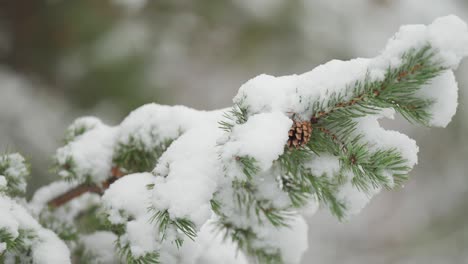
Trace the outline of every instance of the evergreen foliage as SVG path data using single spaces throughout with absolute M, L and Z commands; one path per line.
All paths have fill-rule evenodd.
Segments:
M 236 157 L 247 180 L 233 180 L 232 185 L 235 191 L 235 198 L 239 208 L 244 208 L 246 218 L 250 218 L 252 207 L 259 222 L 267 221 L 274 226 L 287 226 L 288 215 L 296 213 L 294 208 L 304 206 L 310 197 L 314 197 L 320 202 L 328 206 L 331 212 L 339 219 L 344 219 L 346 205 L 336 195 L 337 187 L 344 184 L 346 176 L 350 171 L 354 177 L 350 180 L 356 188 L 365 192 L 381 187 L 389 189 L 401 185 L 410 169 L 406 164 L 407 162 L 396 149 L 379 149 L 375 151 L 370 150 L 364 136 L 356 131 L 357 119 L 369 115 L 376 114 L 387 108 L 393 108 L 410 122 L 426 125 L 431 115 L 428 108 L 434 101 L 419 98 L 417 92 L 432 79 L 446 70 L 434 57 L 436 53 L 429 44 L 420 48 L 407 51 L 401 57 L 402 63 L 397 67 L 388 67 L 383 80 L 373 80 L 369 75 L 346 88 L 344 92 L 333 94 L 326 99 L 312 102 L 309 110 L 312 114 L 313 131 L 310 142 L 303 148 L 286 150 L 277 161 L 282 173 L 278 184 L 288 193 L 291 200 L 292 208 L 277 208 L 269 206 L 268 202 L 256 197 L 256 185 L 252 180 L 258 173 L 258 169 L 255 165 L 257 161 L 252 157 Z M 241 249 L 256 257 L 258 263 L 275 263 L 275 258 L 266 258 L 264 253 L 267 249 L 253 249 L 250 245 L 255 244 L 256 236 L 253 232 L 237 228 L 218 212 L 226 234 L 230 234 Z M 318 155 L 329 154 L 339 158 L 341 169 L 337 175 L 312 175 L 304 165 L 314 153 Z M 226 119 L 219 124 L 222 128 L 229 132 L 237 125 L 245 123 L 249 119 L 248 110 L 241 100 L 225 115 Z
M 295 76 L 282 77 L 260 76 L 242 87 L 230 110 L 206 112 L 180 107 L 149 105 L 133 112 L 120 126 L 110 127 L 95 118 L 80 118 L 66 131 L 65 144 L 55 155 L 56 172 L 62 179 L 38 191 L 28 206 L 41 225 L 34 220 L 29 224 L 32 228 L 18 227 L 18 236 L 0 225 L 0 263 L 7 255 L 23 262 L 31 258 L 32 244 L 54 241 L 56 235 L 66 242 L 74 257 L 84 263 L 93 263 L 94 255 L 81 240 L 82 236 L 104 232 L 114 240 L 111 254 L 122 262 L 134 264 L 150 264 L 179 260 L 179 251 L 204 250 L 197 246 L 199 235 L 209 222 L 226 241 L 233 243 L 251 263 L 272 264 L 287 263 L 281 239 L 287 230 L 293 230 L 303 218 L 298 216 L 310 205 L 326 207 L 339 221 L 347 220 L 354 205 L 348 197 L 356 194 L 370 196 L 382 189 L 392 189 L 402 185 L 416 162 L 416 145 L 406 148 L 397 145 L 414 143 L 407 136 L 391 138 L 393 144 L 381 144 L 368 135 L 362 124 L 392 109 L 412 123 L 429 126 L 433 120 L 433 107 L 438 99 L 420 95 L 421 91 L 435 79 L 456 68 L 457 63 L 444 61 L 439 49 L 428 43 L 424 45 L 411 45 L 398 53 L 391 52 L 365 64 L 368 74 L 357 74 L 342 87 L 326 89 L 317 95 L 306 94 L 317 87 L 301 87 L 308 92 L 299 93 L 299 84 L 294 82 L 285 84 L 284 80 L 295 80 Z M 24 194 L 28 169 L 20 155 L 6 155 L 0 158 L 0 202 L 20 208 L 26 202 L 18 196 Z M 260 79 L 262 85 L 280 86 L 292 94 L 291 98 L 265 98 L 278 87 L 254 87 Z M 302 143 L 291 146 L 289 132 L 296 132 Z M 66 199 L 59 208 L 47 205 L 56 197 Z M 395 135 L 377 125 L 368 127 L 378 133 Z M 303 235 L 305 229 L 299 229 L 284 237 Z M 53 230 L 55 234 L 51 235 L 43 227 Z M 285 108 L 299 110 L 290 113 Z M 448 86 L 455 80 L 447 79 Z M 321 165 L 325 161 L 333 165 Z

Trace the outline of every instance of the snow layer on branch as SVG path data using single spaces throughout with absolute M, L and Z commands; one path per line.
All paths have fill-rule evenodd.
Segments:
M 138 173 L 128 175 L 120 179 L 111 185 L 109 189 L 104 194 L 102 198 L 103 203 L 109 216 L 109 221 L 114 224 L 125 224 L 125 234 L 120 238 L 120 243 L 124 246 L 128 244 L 134 257 L 140 257 L 157 249 L 157 242 L 159 238 L 156 226 L 151 220 L 151 215 L 148 211 L 150 204 L 150 193 L 147 188 L 148 185 L 154 183 L 154 176 L 150 173 Z M 128 221 L 129 217 L 134 220 Z
M 244 106 L 248 106 L 249 113 L 253 114 L 276 111 L 280 111 L 284 112 L 288 111 L 288 108 L 296 104 L 297 99 L 291 96 L 295 89 L 295 84 L 297 77 L 296 75 L 278 77 L 262 74 L 248 81 L 240 87 L 238 93 L 234 99 L 234 103 L 238 103 Z
M 0 254 L 1 254 L 6 250 L 7 246 L 7 244 L 5 243 L 0 243 Z
M 303 74 L 277 77 L 263 74 L 252 79 L 243 84 L 234 99 L 234 103 L 247 112 L 247 120 L 244 124 L 236 123 L 229 133 L 219 141 L 221 145 L 220 153 L 226 167 L 226 173 L 230 178 L 245 174 L 245 166 L 240 157 L 250 157 L 263 173 L 257 173 L 252 181 L 255 190 L 254 199 L 260 199 L 266 197 L 281 196 L 279 189 L 266 188 L 269 182 L 263 175 L 267 173 L 274 174 L 274 162 L 283 152 L 291 122 L 290 118 L 308 121 L 314 113 L 315 102 L 321 102 L 325 112 L 336 106 L 335 100 L 327 106 L 328 101 L 339 93 L 341 100 L 346 103 L 359 96 L 353 89 L 357 82 L 361 83 L 382 81 L 387 77 L 388 69 L 396 70 L 403 65 L 403 55 L 429 47 L 435 58 L 434 65 L 438 63 L 449 70 L 428 84 L 421 87 L 418 96 L 422 98 L 435 99 L 436 103 L 427 109 L 433 117 L 428 124 L 436 126 L 445 126 L 451 119 L 456 110 L 457 86 L 451 70 L 456 68 L 462 58 L 468 54 L 468 30 L 466 24 L 453 15 L 435 20 L 431 25 L 417 25 L 403 26 L 394 38 L 390 39 L 386 47 L 380 55 L 369 59 L 360 58 L 348 61 L 334 60 Z M 370 151 L 395 149 L 399 152 L 410 169 L 417 163 L 418 147 L 412 139 L 398 132 L 384 130 L 377 121 L 382 117 L 392 117 L 394 109 L 380 109 L 379 115 L 356 119 L 357 123 L 356 134 L 363 134 L 359 144 L 366 144 Z M 376 188 L 364 193 L 350 183 L 354 176 L 348 170 L 347 175 L 348 183 L 337 190 L 338 199 L 345 202 L 348 211 L 344 213 L 348 216 L 358 213 L 381 188 Z M 250 226 L 258 234 L 270 232 L 271 228 L 263 228 L 255 225 L 252 218 L 229 203 L 229 197 L 236 196 L 229 192 L 229 182 L 223 189 L 219 198 L 223 205 L 223 212 L 235 226 L 243 227 Z M 342 165 L 338 158 L 328 156 L 314 157 L 305 166 L 317 176 L 328 175 L 332 177 L 341 170 Z M 382 174 L 391 178 L 392 172 L 383 170 Z M 260 243 L 268 244 L 268 240 L 260 239 Z M 232 165 L 241 163 L 244 167 Z M 398 82 L 399 79 L 386 81 Z M 391 187 L 393 179 L 389 180 Z
M 198 235 L 195 241 L 190 240 L 186 240 L 181 248 L 173 253 L 172 255 L 168 254 L 161 254 L 161 263 L 197 264 L 216 264 L 220 263 L 227 264 L 248 264 L 247 260 L 242 252 L 238 251 L 237 246 L 228 239 L 224 239 L 223 235 L 217 231 L 213 217 L 205 223 L 200 230 Z
M 431 83 L 424 86 L 417 94 L 423 98 L 434 100 L 434 103 L 429 107 L 429 111 L 432 115 L 428 125 L 439 127 L 445 127 L 449 124 L 456 112 L 458 104 L 458 86 L 453 71 L 449 70 L 434 78 Z
M 55 233 L 47 229 L 38 229 L 37 232 L 38 240 L 32 247 L 34 263 L 37 264 L 66 263 L 70 263 L 70 254 L 67 245 L 60 240 Z
M 114 145 L 117 128 L 105 125 L 95 118 L 87 118 L 85 119 L 78 119 L 71 127 L 68 131 L 75 131 L 72 141 L 63 147 L 59 148 L 56 153 L 55 158 L 60 169 L 58 173 L 62 178 L 75 180 L 82 182 L 89 179 L 98 184 L 108 178 L 111 170 Z
M 0 215 L 2 216 L 0 219 L 0 229 L 4 229 L 16 239 L 19 235 L 21 231 L 32 232 L 32 237 L 25 236 L 24 240 L 26 245 L 31 245 L 33 262 L 38 264 L 59 263 L 71 263 L 69 251 L 67 247 L 52 231 L 45 229 L 21 206 L 11 199 L 5 196 L 0 196 Z
M 189 129 L 198 126 L 208 123 L 216 123 L 219 119 L 222 112 L 218 111 L 211 112 L 199 111 L 183 106 L 170 106 L 160 105 L 152 103 L 140 107 L 132 112 L 121 123 L 117 138 L 118 143 L 125 145 L 132 143 L 132 140 L 137 142 L 139 147 L 150 152 L 156 147 L 166 140 L 175 139 Z
M 219 175 L 222 175 L 222 169 L 218 161 L 218 155 L 216 145 L 217 138 L 221 136 L 222 132 L 215 123 L 204 127 L 190 130 L 173 143 L 162 156 L 153 172 L 157 176 L 152 194 L 152 203 L 155 209 L 162 211 L 168 210 L 171 218 L 187 218 L 194 222 L 199 228 L 211 217 L 211 206 L 210 201 L 216 189 Z
M 355 133 L 359 134 L 363 134 L 368 145 L 369 150 L 376 151 L 380 149 L 396 149 L 401 154 L 403 158 L 407 160 L 407 166 L 411 168 L 418 163 L 418 159 L 417 154 L 419 150 L 415 140 L 411 139 L 406 135 L 396 131 L 386 130 L 380 126 L 378 119 L 383 117 L 380 115 L 371 115 L 366 117 L 358 119 L 358 124 Z
M 363 81 L 367 75 L 372 80 L 383 80 L 386 69 L 390 66 L 395 67 L 401 65 L 401 56 L 410 50 L 420 48 L 429 44 L 434 50 L 436 60 L 446 67 L 456 69 L 461 59 L 468 54 L 468 30 L 466 24 L 455 16 L 448 16 L 437 19 L 430 26 L 420 25 L 402 26 L 399 31 L 388 43 L 382 54 L 372 59 L 356 59 L 348 61 L 333 60 L 310 71 L 300 75 L 296 75 L 276 77 L 263 74 L 252 79 L 242 85 L 233 101 L 248 109 L 249 114 L 277 111 L 290 115 L 294 113 L 307 120 L 312 115 L 310 107 L 317 100 L 327 101 L 331 94 L 342 92 L 346 95 L 345 90 L 359 80 Z M 441 103 L 436 103 L 431 110 L 434 118 L 430 124 L 437 126 L 445 126 L 450 120 L 453 115 L 456 104 L 456 84 L 448 75 L 436 80 L 432 84 L 422 88 L 420 94 L 427 97 L 440 99 Z
M 303 255 L 308 247 L 308 226 L 306 222 L 302 216 L 296 216 L 288 222 L 290 228 L 282 228 L 270 231 L 267 241 L 272 241 L 276 248 L 279 248 L 285 264 L 296 264 L 300 263 Z
M 407 51 L 412 48 L 419 48 L 428 44 L 438 50 L 436 59 L 441 62 L 444 67 L 455 69 L 457 68 L 462 58 L 468 55 L 468 29 L 466 23 L 454 15 L 443 17 L 437 19 L 431 24 L 427 26 L 423 25 L 410 25 L 402 26 L 399 31 L 393 38 L 389 40 L 386 47 L 383 52 L 382 57 L 392 62 L 398 62 L 397 58 Z
M 4 185 L 9 190 L 21 194 L 25 194 L 27 185 L 26 179 L 29 174 L 29 170 L 26 164 L 24 157 L 17 153 L 10 154 L 4 155 L 0 157 L 0 191 Z
M 7 183 L 7 181 L 5 177 L 4 176 L 0 176 L 0 191 L 6 189 Z
M 283 153 L 288 137 L 288 132 L 292 125 L 292 120 L 280 112 L 276 112 L 258 114 L 251 116 L 245 124 L 235 126 L 232 131 L 227 142 L 223 146 L 221 157 L 227 161 L 235 161 L 235 157 L 248 157 L 255 158 L 259 166 L 262 171 L 269 169 L 274 161 Z
M 344 218 L 347 219 L 360 213 L 363 208 L 369 203 L 372 197 L 382 190 L 379 188 L 370 188 L 369 192 L 364 192 L 358 189 L 348 180 L 344 185 L 340 187 L 337 196 L 338 199 L 344 202 L 346 209 Z M 348 177 L 351 178 L 352 176 Z
M 312 174 L 313 175 L 319 177 L 324 175 L 328 177 L 332 177 L 339 173 L 340 169 L 340 162 L 338 158 L 329 154 L 323 154 L 319 156 L 318 155 L 314 155 L 312 159 L 307 163 L 305 165 L 306 168 L 309 169 Z
M 344 91 L 347 85 L 354 83 L 357 79 L 363 79 L 367 74 L 369 59 L 356 59 L 348 61 L 333 60 L 323 65 L 319 65 L 311 71 L 305 73 L 300 75 L 282 76 L 278 77 L 262 74 L 250 80 L 240 87 L 239 91 L 233 101 L 248 109 L 249 114 L 278 111 L 289 115 L 293 114 L 297 114 L 304 119 L 309 119 L 312 114 L 310 107 L 312 102 L 319 99 L 326 100 L 334 92 Z M 378 77 L 383 77 L 383 71 L 372 73 Z
M 107 209 L 111 223 L 116 224 L 125 223 L 129 216 L 133 218 L 140 218 L 146 216 L 150 203 L 149 196 L 150 195 L 147 189 L 147 185 L 153 183 L 154 179 L 153 175 L 150 173 L 138 173 L 134 174 L 131 174 L 124 177 L 112 184 L 106 191 L 102 197 L 103 204 Z M 125 215 L 121 215 L 123 211 Z

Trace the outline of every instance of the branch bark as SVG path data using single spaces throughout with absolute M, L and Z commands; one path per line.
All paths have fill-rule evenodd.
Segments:
M 117 167 L 113 167 L 111 171 L 111 175 L 108 179 L 104 181 L 99 185 L 92 183 L 85 183 L 81 184 L 62 194 L 56 197 L 48 202 L 49 207 L 53 208 L 57 208 L 82 195 L 86 193 L 93 193 L 101 195 L 108 189 L 111 184 L 121 178 L 127 176 Z

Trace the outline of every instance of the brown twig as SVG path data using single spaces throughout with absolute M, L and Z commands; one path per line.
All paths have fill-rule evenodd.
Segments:
M 120 178 L 127 176 L 117 167 L 113 167 L 111 171 L 111 176 L 106 180 L 102 182 L 99 186 L 93 183 L 85 183 L 81 184 L 62 194 L 56 197 L 48 202 L 49 207 L 53 208 L 57 208 L 78 197 L 86 193 L 93 193 L 97 194 L 102 195 L 106 189 L 108 189 L 111 184 Z

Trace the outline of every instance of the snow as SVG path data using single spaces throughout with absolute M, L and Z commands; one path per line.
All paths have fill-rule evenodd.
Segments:
M 0 254 L 4 252 L 5 251 L 7 247 L 6 243 L 0 243 Z
M 305 220 L 300 216 L 296 216 L 289 223 L 289 227 L 285 228 L 282 228 L 272 231 L 269 236 L 269 240 L 274 242 L 279 249 L 284 260 L 284 263 L 289 264 L 300 263 L 303 255 L 308 247 L 308 226 Z
M 152 223 L 143 218 L 139 218 L 128 222 L 126 226 L 126 234 L 120 239 L 129 243 L 132 254 L 136 257 L 141 257 L 150 252 L 154 251 L 156 248 L 156 240 L 154 239 L 156 236 L 156 231 L 154 231 L 154 223 Z M 152 230 L 152 232 L 148 232 L 148 230 Z
M 15 217 L 11 212 L 13 204 L 13 201 L 8 198 L 0 196 L 0 211 L 2 216 L 0 219 L 0 229 L 4 229 L 9 233 L 11 234 L 13 238 L 16 238 L 19 234 L 18 230 L 19 228 L 19 224 Z
M 109 189 L 107 189 L 102 197 L 102 201 L 109 214 L 109 219 L 112 223 L 117 224 L 126 222 L 127 217 L 139 218 L 143 216 L 147 213 L 149 204 L 150 206 L 149 194 L 147 190 L 147 185 L 153 183 L 153 175 L 150 173 L 139 173 L 137 174 L 131 174 L 124 177 L 112 184 Z M 126 214 L 122 216 L 121 211 Z
M 312 174 L 313 175 L 318 177 L 323 176 L 332 177 L 339 173 L 340 169 L 340 163 L 338 157 L 328 154 L 324 154 L 320 156 L 316 155 L 307 163 L 305 165 L 306 168 L 309 169 Z
M 98 231 L 91 234 L 85 235 L 80 238 L 80 242 L 84 247 L 84 254 L 92 256 L 96 263 L 105 264 L 109 264 L 118 263 L 119 259 L 115 251 L 114 244 L 117 239 L 117 237 L 114 233 L 106 231 Z
M 337 195 L 338 199 L 345 203 L 346 210 L 344 218 L 347 219 L 360 213 L 363 208 L 368 204 L 373 196 L 379 192 L 380 192 L 380 188 L 373 189 L 369 192 L 363 192 L 359 190 L 349 181 L 340 188 L 340 189 Z
M 422 90 L 418 92 L 418 96 L 432 100 L 435 102 L 429 107 L 429 111 L 432 115 L 429 124 L 430 126 L 441 127 L 445 127 L 449 124 L 456 112 L 458 104 L 458 85 L 455 79 L 455 76 L 453 72 L 449 70 L 438 76 L 433 79 L 430 84 L 425 85 Z
M 152 151 L 156 147 L 166 140 L 170 139 L 174 139 L 178 137 L 189 129 L 198 126 L 202 126 L 203 124 L 217 122 L 223 111 L 217 111 L 209 112 L 199 111 L 183 106 L 169 106 L 154 104 L 155 103 L 142 106 L 130 113 L 123 121 L 120 126 L 118 134 L 118 143 L 125 145 L 130 143 L 132 139 L 136 141 L 138 147 L 148 151 Z
M 382 54 L 387 60 L 399 56 L 410 49 L 420 47 L 429 44 L 437 50 L 437 54 L 436 60 L 441 62 L 443 66 L 453 69 L 457 68 L 462 58 L 468 55 L 468 29 L 466 23 L 454 15 L 450 15 L 445 17 L 441 17 L 437 19 L 431 24 L 427 26 L 423 25 L 407 25 L 400 28 L 399 32 L 395 34 L 394 38 L 390 39 L 385 49 Z
M 71 160 L 72 163 L 71 168 L 66 169 L 60 168 L 59 175 L 65 178 L 70 178 L 75 179 L 81 183 L 90 178 L 93 182 L 100 183 L 109 177 L 111 169 L 113 152 L 115 141 L 116 128 L 105 125 L 93 119 L 88 119 L 85 120 L 93 120 L 93 122 L 86 122 L 86 127 L 90 129 L 83 134 L 79 135 L 71 142 L 57 150 L 55 157 L 58 164 L 62 167 L 67 167 L 66 165 Z M 78 119 L 77 124 L 82 125 L 83 119 Z M 78 125 L 73 124 L 72 129 Z
M 279 250 L 286 263 L 299 263 L 308 246 L 306 221 L 298 213 L 311 215 L 318 209 L 317 198 L 312 194 L 306 208 L 294 209 L 287 193 L 281 190 L 277 180 L 283 175 L 276 161 L 284 152 L 293 119 L 308 120 L 313 114 L 311 108 L 316 101 L 327 102 L 332 94 L 341 93 L 347 100 L 352 97 L 347 88 L 369 76 L 370 80 L 383 80 L 386 68 L 401 66 L 401 55 L 409 50 L 430 44 L 435 49 L 436 57 L 448 70 L 418 91 L 419 97 L 437 100 L 429 109 L 432 115 L 429 125 L 445 127 L 455 114 L 458 88 L 452 70 L 456 69 L 462 58 L 468 54 L 468 30 L 466 24 L 453 15 L 435 20 L 430 26 L 418 25 L 403 26 L 378 57 L 366 59 L 360 58 L 348 61 L 333 60 L 303 74 L 277 77 L 261 74 L 242 85 L 234 99 L 234 103 L 247 110 L 247 122 L 235 125 L 228 133 L 217 127 L 226 109 L 208 112 L 199 111 L 182 106 L 145 105 L 135 110 L 117 126 L 111 127 L 92 117 L 78 118 L 68 131 L 69 143 L 56 151 L 55 159 L 61 168 L 59 175 L 66 178 L 76 177 L 76 182 L 59 182 L 51 184 L 37 191 L 29 205 L 33 215 L 38 216 L 47 209 L 47 201 L 88 179 L 99 184 L 110 176 L 114 153 L 129 144 L 138 149 L 151 152 L 167 141 L 174 141 L 158 160 L 154 160 L 155 167 L 152 172 L 130 174 L 114 182 L 101 198 L 92 194 L 82 196 L 55 211 L 54 215 L 70 221 L 81 211 L 91 205 L 102 203 L 111 223 L 125 225 L 125 233 L 119 237 L 107 232 L 98 232 L 80 238 L 88 252 L 104 262 L 112 263 L 115 259 L 111 241 L 118 239 L 121 245 L 128 246 L 135 258 L 161 249 L 161 259 L 167 263 L 247 263 L 247 259 L 240 253 L 236 256 L 233 243 L 221 242 L 222 236 L 213 232 L 213 222 L 217 220 L 211 209 L 211 200 L 215 194 L 221 203 L 223 212 L 234 226 L 253 229 L 257 237 L 250 246 L 256 249 Z M 64 243 L 49 230 L 42 228 L 27 210 L 11 199 L 0 195 L 0 226 L 16 237 L 20 230 L 33 230 L 38 236 L 31 241 L 35 263 L 70 263 L 69 252 Z M 357 125 L 355 133 L 364 135 L 361 141 L 367 143 L 369 150 L 398 149 L 410 168 L 417 164 L 418 148 L 415 141 L 396 131 L 386 130 L 379 125 L 379 119 L 393 117 L 394 109 L 382 109 L 378 114 L 356 119 Z M 365 192 L 356 188 L 351 181 L 354 176 L 351 171 L 343 171 L 338 157 L 327 154 L 319 155 L 313 154 L 304 166 L 315 176 L 333 177 L 340 173 L 345 175 L 345 183 L 337 189 L 337 197 L 347 205 L 345 215 L 349 217 L 360 212 L 381 188 Z M 237 203 L 232 181 L 239 178 L 245 180 L 239 158 L 254 159 L 260 171 L 248 182 L 252 188 L 250 195 L 253 202 L 266 201 L 270 206 L 292 213 L 288 219 L 289 228 L 277 228 L 267 222 L 263 213 L 255 212 L 256 207 L 242 208 Z M 176 249 L 172 239 L 181 238 L 181 233 L 172 226 L 167 228 L 164 242 L 157 224 L 151 221 L 153 213 L 167 211 L 172 220 L 183 218 L 192 221 L 199 232 L 195 241 L 186 240 L 181 249 Z M 0 177 L 0 187 L 7 186 L 9 177 L 23 177 L 25 166 L 21 156 L 10 155 L 11 165 Z M 391 181 L 391 171 L 384 171 Z M 5 246 L 0 244 L 1 252 Z
M 406 135 L 396 131 L 386 130 L 380 126 L 378 119 L 382 117 L 379 115 L 371 115 L 359 119 L 359 121 L 355 133 L 364 135 L 366 140 L 369 144 L 368 147 L 370 151 L 376 151 L 380 149 L 396 149 L 407 161 L 407 166 L 412 167 L 417 164 L 418 160 L 417 154 L 419 150 L 418 146 L 416 145 L 416 141 L 410 138 Z
M 36 233 L 39 239 L 37 243 L 33 244 L 32 250 L 34 263 L 40 264 L 61 263 L 71 263 L 69 250 L 65 243 L 58 239 L 55 233 L 49 230 L 45 229 L 39 229 Z
M 111 223 L 116 224 L 125 224 L 126 232 L 120 239 L 122 245 L 129 244 L 132 254 L 136 257 L 144 256 L 144 254 L 156 250 L 158 236 L 155 223 L 150 220 L 152 215 L 148 210 L 150 204 L 150 193 L 147 189 L 148 185 L 154 183 L 154 176 L 150 173 L 138 173 L 128 175 L 120 179 L 114 183 L 107 189 L 102 198 L 103 204 L 107 213 L 109 214 L 108 218 Z
M 243 174 L 242 167 L 233 165 L 236 157 L 250 157 L 255 159 L 261 171 L 251 180 L 254 191 L 254 199 L 259 200 L 264 198 L 281 208 L 288 208 L 288 203 L 272 197 L 281 197 L 282 193 L 279 188 L 273 188 L 272 179 L 276 172 L 275 160 L 282 154 L 287 140 L 286 136 L 291 124 L 291 118 L 306 120 L 311 117 L 313 104 L 318 101 L 326 103 L 333 94 L 343 95 L 345 100 L 351 99 L 352 94 L 349 89 L 358 81 L 369 79 L 379 81 L 384 80 L 387 67 L 399 67 L 402 63 L 401 56 L 409 51 L 431 45 L 435 54 L 435 60 L 448 69 L 440 76 L 421 88 L 418 94 L 421 98 L 436 99 L 436 103 L 428 109 L 432 115 L 429 124 L 435 126 L 446 126 L 456 111 L 457 85 L 452 72 L 458 65 L 461 59 L 468 54 L 468 31 L 464 22 L 453 16 L 436 19 L 431 25 L 415 25 L 403 26 L 394 38 L 390 39 L 386 47 L 379 56 L 367 59 L 361 58 L 348 61 L 333 60 L 303 74 L 277 77 L 264 74 L 258 76 L 243 84 L 234 99 L 234 103 L 247 110 L 247 122 L 243 124 L 235 124 L 231 131 L 220 139 L 220 153 L 227 177 L 236 178 Z M 382 118 L 393 118 L 394 109 L 381 109 L 378 114 L 356 119 L 357 125 L 355 135 L 362 134 L 361 142 L 367 144 L 370 151 L 376 151 L 384 149 L 396 149 L 402 156 L 410 169 L 417 164 L 418 148 L 415 141 L 400 132 L 387 130 L 381 127 L 378 120 Z M 314 175 L 333 177 L 338 173 L 343 173 L 347 178 L 346 183 L 338 188 L 338 198 L 346 204 L 346 216 L 351 216 L 360 212 L 375 194 L 379 193 L 380 187 L 364 192 L 353 186 L 351 179 L 355 176 L 349 171 L 342 171 L 339 159 L 330 155 L 313 156 L 305 165 Z M 257 218 L 247 214 L 231 201 L 234 190 L 230 190 L 230 181 L 223 184 L 219 195 L 223 205 L 223 211 L 236 226 L 243 227 L 251 227 L 259 234 L 273 232 L 272 228 L 258 226 Z M 261 236 L 256 242 L 260 248 L 276 247 L 269 240 Z M 392 186 L 392 172 L 387 170 L 383 172 L 389 179 Z M 310 207 L 314 212 L 314 202 Z
M 81 117 L 75 120 L 72 125 L 70 125 L 67 129 L 67 138 L 73 138 L 88 131 L 103 125 L 100 119 L 97 118 L 92 116 L 87 116 L 85 117 Z
M 433 23 L 428 26 L 429 41 L 435 48 L 439 49 L 440 54 L 440 58 L 444 63 L 444 65 L 453 69 L 457 68 L 462 58 L 468 55 L 468 28 L 465 22 L 453 14 L 448 16 L 442 17 L 435 19 Z
M 245 124 L 239 125 L 234 127 L 228 142 L 224 144 L 222 151 L 222 157 L 226 160 L 235 160 L 236 157 L 253 157 L 258 163 L 258 165 L 262 171 L 266 170 L 271 167 L 272 163 L 281 155 L 288 140 L 288 132 L 292 125 L 292 120 L 280 112 L 274 112 L 270 113 L 262 113 L 251 116 Z
M 161 157 L 158 164 L 153 172 L 157 177 L 155 181 L 155 186 L 152 192 L 152 203 L 155 208 L 160 211 L 168 210 L 171 218 L 187 218 L 191 220 L 200 228 L 211 216 L 211 206 L 210 202 L 212 195 L 216 190 L 217 184 L 217 179 L 222 173 L 222 169 L 218 162 L 218 155 L 216 147 L 216 139 L 221 136 L 222 130 L 216 126 L 210 125 L 210 126 L 193 129 L 183 135 L 169 147 L 167 151 Z
M 4 169 L 0 173 L 0 187 L 6 186 L 10 188 L 25 194 L 27 185 L 26 182 L 26 178 L 29 173 L 29 171 L 26 165 L 24 157 L 17 153 L 10 154 L 4 155 L 0 157 L 0 168 Z M 8 186 L 8 181 L 15 182 L 15 186 Z
M 214 224 L 214 219 L 212 218 L 205 223 L 202 227 L 196 240 L 197 241 L 186 240 L 179 253 L 180 255 L 179 259 L 181 259 L 179 263 L 184 264 L 216 264 L 220 263 L 227 264 L 248 264 L 247 260 L 243 253 L 238 251 L 236 245 L 228 240 L 224 240 L 222 234 L 216 231 Z M 166 261 L 165 263 L 170 263 L 172 262 Z
M 0 175 L 0 190 L 7 186 L 7 181 L 5 177 L 6 176 Z
M 240 87 L 238 93 L 234 99 L 234 102 L 241 104 L 243 106 L 248 106 L 249 113 L 254 114 L 265 112 L 278 111 L 287 111 L 289 106 L 293 105 L 295 99 L 290 97 L 292 91 L 294 91 L 295 87 L 294 83 L 297 76 L 293 75 L 291 76 L 275 77 L 270 75 L 262 74 L 248 81 Z
M 70 253 L 66 245 L 59 239 L 55 233 L 40 226 L 38 222 L 21 206 L 11 199 L 0 195 L 0 215 L 2 216 L 0 219 L 0 229 L 4 229 L 11 234 L 13 238 L 18 237 L 20 230 L 29 231 L 33 232 L 34 236 L 32 238 L 26 237 L 25 239 L 26 244 L 31 244 L 32 248 L 32 255 L 34 263 L 71 263 L 70 258 Z

